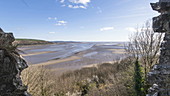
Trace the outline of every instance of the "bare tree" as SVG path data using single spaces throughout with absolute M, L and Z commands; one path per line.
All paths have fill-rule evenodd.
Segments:
M 150 69 L 151 69 L 153 65 L 157 63 L 158 59 L 158 55 L 160 51 L 159 49 L 160 49 L 161 42 L 163 38 L 163 34 L 159 33 L 154 33 L 154 31 L 152 29 L 151 22 L 148 20 L 143 26 L 142 28 L 138 28 L 136 29 L 136 33 L 135 33 L 130 37 L 130 41 L 127 46 L 126 49 L 127 52 L 131 54 L 131 56 L 133 56 L 136 60 L 140 59 L 142 64 L 144 66 L 145 74 L 145 78 L 147 73 Z

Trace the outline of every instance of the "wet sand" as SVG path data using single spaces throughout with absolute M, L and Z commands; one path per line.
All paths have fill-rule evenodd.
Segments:
M 39 55 L 49 53 L 53 53 L 55 51 L 45 51 L 41 52 L 35 52 L 27 54 L 20 54 L 23 56 L 28 56 Z
M 75 60 L 80 59 L 80 57 L 74 56 L 70 57 L 64 59 L 56 60 L 52 60 L 45 62 L 32 65 L 34 66 L 44 66 L 56 64 L 64 62 L 72 61 Z
M 51 69 L 53 71 L 58 73 L 62 73 L 66 71 L 80 69 L 86 67 L 92 67 L 102 63 L 112 63 L 120 59 L 125 58 L 125 54 L 124 56 L 125 51 L 123 46 L 119 46 L 124 44 L 116 43 L 67 43 L 63 44 L 59 44 L 59 45 L 52 44 L 54 45 L 46 45 L 30 46 L 26 46 L 19 49 L 23 51 L 27 54 L 23 54 L 21 55 L 25 58 L 29 65 L 36 66 L 44 66 Z

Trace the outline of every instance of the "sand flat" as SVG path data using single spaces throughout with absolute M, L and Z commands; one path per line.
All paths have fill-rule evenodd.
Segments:
M 78 43 L 65 43 L 67 44 L 55 45 L 46 45 L 35 47 L 37 46 L 33 46 L 33 49 L 24 51 L 29 54 L 23 54 L 26 59 L 26 60 L 30 62 L 29 65 L 37 67 L 45 66 L 43 67 L 51 69 L 54 73 L 58 74 L 63 73 L 67 71 L 70 71 L 83 68 L 86 67 L 97 67 L 98 64 L 107 63 L 111 63 L 121 58 L 123 58 L 125 57 L 121 55 L 126 51 L 122 48 L 124 47 L 120 47 L 109 45 L 105 45 L 102 43 L 97 43 L 100 45 L 92 46 L 93 45 L 97 44 L 95 43 L 84 43 L 86 44 Z M 35 48 L 37 49 L 34 49 Z
M 23 56 L 27 56 L 38 55 L 43 54 L 56 52 L 54 51 L 44 51 L 42 52 L 37 52 L 26 54 L 20 54 Z
M 113 52 L 111 53 L 122 54 L 126 53 L 125 49 L 109 49 L 108 50 Z
M 70 57 L 58 60 L 51 60 L 46 62 L 35 64 L 31 65 L 34 66 L 42 66 L 51 65 L 64 62 L 76 60 L 82 58 L 77 56 L 76 56 L 72 56 Z

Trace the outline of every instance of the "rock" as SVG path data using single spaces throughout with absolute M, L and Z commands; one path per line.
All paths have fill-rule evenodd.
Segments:
M 170 2 L 169 0 L 161 0 L 158 2 Z
M 15 40 L 13 34 L 11 33 L 4 33 L 2 29 L 0 27 L 0 96 L 31 96 L 27 91 L 27 86 L 23 85 L 21 80 L 20 75 L 22 70 L 28 67 L 26 62 L 19 54 L 16 50 L 16 47 L 13 47 L 12 42 Z
M 164 41 L 162 42 L 161 47 L 161 53 L 159 59 L 159 64 L 154 65 L 152 70 L 148 73 L 148 81 L 151 86 L 148 91 L 150 93 L 146 95 L 149 96 L 170 96 L 170 17 L 170 0 L 160 0 L 159 2 L 155 3 L 151 3 L 152 9 L 162 14 L 158 16 L 153 18 L 153 28 L 155 32 L 165 33 Z

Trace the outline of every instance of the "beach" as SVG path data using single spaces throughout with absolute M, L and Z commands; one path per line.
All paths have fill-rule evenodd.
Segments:
M 67 71 L 79 69 L 86 67 L 90 67 L 95 66 L 99 64 L 106 63 L 112 63 L 118 60 L 125 58 L 125 56 L 124 43 L 122 42 L 70 42 L 66 43 L 62 43 L 42 45 L 28 46 L 23 46 L 18 49 L 24 51 L 21 54 L 25 59 L 28 63 L 29 66 L 44 66 L 54 71 L 60 71 L 60 73 Z

